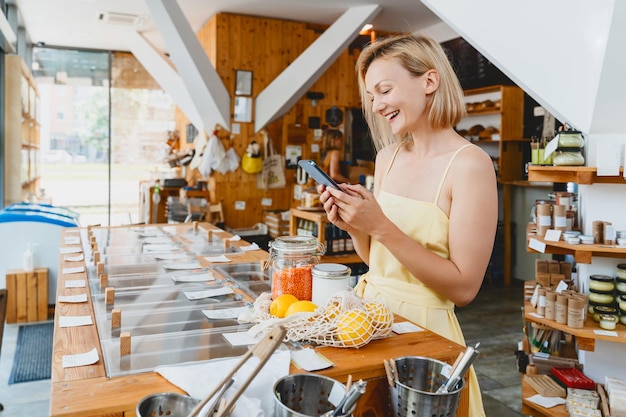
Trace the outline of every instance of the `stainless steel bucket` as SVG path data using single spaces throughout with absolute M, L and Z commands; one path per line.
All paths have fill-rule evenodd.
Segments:
M 199 401 L 188 396 L 176 393 L 160 393 L 147 396 L 138 402 L 136 409 L 136 413 L 138 417 L 187 417 Z
M 275 404 L 275 411 L 274 415 L 277 417 L 316 417 L 335 409 L 346 393 L 346 388 L 344 384 L 330 378 L 313 374 L 292 374 L 281 378 L 274 384 Z M 354 410 L 355 406 L 350 412 L 350 415 Z
M 415 357 L 403 357 L 394 359 L 397 370 L 395 387 L 389 386 L 393 413 L 394 416 L 403 417 L 407 416 L 416 417 L 456 417 L 460 395 L 465 383 L 462 379 L 456 390 L 446 393 L 436 393 L 437 389 L 446 382 L 447 378 L 441 371 L 450 366 L 444 362 L 429 358 L 413 356 Z

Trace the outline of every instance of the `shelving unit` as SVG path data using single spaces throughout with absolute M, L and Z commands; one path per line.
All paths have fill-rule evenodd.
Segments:
M 490 101 L 495 105 L 488 107 L 474 107 L 456 127 L 457 130 L 468 130 L 473 126 L 480 124 L 485 127 L 493 126 L 498 129 L 498 135 L 492 135 L 490 139 L 468 138 L 491 156 L 498 174 L 498 181 L 502 190 L 502 197 L 504 209 L 502 221 L 504 225 L 504 285 L 510 285 L 512 266 L 512 239 L 511 222 L 512 216 L 511 201 L 512 187 L 514 183 L 523 180 L 524 170 L 524 150 L 529 148 L 529 140 L 523 138 L 523 126 L 524 94 L 523 90 L 516 86 L 495 85 L 488 87 L 473 89 L 464 91 L 466 103 L 479 103 Z
M 558 405 L 551 408 L 546 408 L 527 400 L 527 398 L 531 397 L 536 394 L 536 393 L 532 387 L 522 379 L 522 407 L 521 411 L 523 415 L 527 415 L 535 417 L 567 417 L 570 415 L 566 410 L 565 405 Z
M 5 205 L 26 200 L 31 195 L 36 194 L 39 184 L 39 148 L 40 144 L 39 133 L 39 97 L 35 80 L 21 57 L 17 55 L 5 55 L 5 126 L 4 130 L 5 144 Z M 10 174 L 20 172 L 19 176 Z
M 297 235 L 297 225 L 298 219 L 302 219 L 312 221 L 317 224 L 318 235 L 317 237 L 320 242 L 326 243 L 325 225 L 328 221 L 325 212 L 321 211 L 311 211 L 292 208 L 290 216 L 290 235 L 294 236 Z M 355 253 L 339 255 L 329 255 L 321 257 L 323 262 L 331 262 L 344 264 L 361 263 L 363 262 L 359 256 Z
M 490 139 L 475 140 L 471 138 L 472 142 L 480 146 L 497 161 L 499 177 L 499 181 L 514 181 L 523 179 L 524 149 L 530 146 L 528 139 L 523 139 L 523 125 L 524 93 L 518 86 L 509 86 L 497 85 L 489 87 L 468 90 L 464 91 L 466 103 L 478 103 L 488 101 L 494 102 L 494 107 L 482 108 L 468 111 L 468 115 L 456 126 L 457 130 L 463 129 L 468 130 L 473 126 L 480 124 L 485 127 L 493 126 L 498 129 L 499 133 Z
M 617 343 L 622 343 L 626 344 L 626 327 L 618 325 L 615 331 L 617 335 L 616 337 L 603 334 L 597 334 L 596 331 L 602 330 L 597 323 L 588 317 L 585 321 L 584 326 L 578 329 L 570 327 L 564 324 L 560 324 L 553 320 L 548 320 L 535 315 L 536 311 L 527 300 L 524 306 L 524 320 L 544 325 L 549 327 L 575 336 L 577 343 L 579 349 L 591 352 L 595 351 L 595 340 L 602 340 Z M 525 415 L 555 417 L 568 417 L 564 404 L 550 408 L 544 408 L 526 399 L 536 394 L 533 388 L 522 379 L 522 413 Z
M 563 255 L 573 255 L 576 262 L 583 264 L 590 264 L 593 256 L 597 256 L 613 258 L 626 258 L 626 247 L 621 247 L 614 245 L 588 244 L 578 244 L 572 245 L 562 241 L 547 241 L 540 237 L 532 235 L 528 237 L 538 240 L 546 245 L 546 251 L 543 253 Z M 528 252 L 536 252 L 534 249 L 528 248 Z
M 570 327 L 564 324 L 560 324 L 553 320 L 549 320 L 536 316 L 536 311 L 527 300 L 524 306 L 524 320 L 532 322 L 542 324 L 551 328 L 576 336 L 578 348 L 586 351 L 593 352 L 595 348 L 595 340 L 602 340 L 619 343 L 626 343 L 626 326 L 618 324 L 616 329 L 617 337 L 610 336 L 602 334 L 597 334 L 596 331 L 601 331 L 601 327 L 588 316 L 583 327 L 578 329 Z
M 538 182 L 558 182 L 563 183 L 570 182 L 574 182 L 580 185 L 590 185 L 595 183 L 626 184 L 623 168 L 620 168 L 620 172 L 618 176 L 597 176 L 597 167 L 581 166 L 583 167 L 560 166 L 529 166 L 528 179 L 531 182 L 535 181 Z
M 573 182 L 584 185 L 601 184 L 626 184 L 623 169 L 621 169 L 618 176 L 597 176 L 597 167 L 539 166 L 530 166 L 528 178 L 529 182 L 556 182 L 560 183 Z M 614 343 L 626 344 L 626 327 L 618 324 L 615 330 L 616 336 L 595 333 L 602 328 L 588 317 L 582 328 L 577 329 L 533 315 L 534 309 L 529 302 L 525 302 L 524 315 L 524 320 L 541 324 L 576 336 L 578 348 L 590 352 L 594 352 L 597 340 Z M 545 253 L 566 255 L 573 255 L 576 262 L 582 264 L 591 264 L 593 256 L 609 258 L 626 258 L 626 248 L 616 246 L 594 244 L 590 245 L 583 244 L 571 245 L 562 241 L 554 242 L 535 236 L 528 236 L 545 244 Z M 526 399 L 534 394 L 534 390 L 523 381 L 522 386 L 522 413 L 534 416 L 564 417 L 568 415 L 563 405 L 548 409 L 532 403 Z M 528 252 L 536 252 L 532 249 L 528 248 Z

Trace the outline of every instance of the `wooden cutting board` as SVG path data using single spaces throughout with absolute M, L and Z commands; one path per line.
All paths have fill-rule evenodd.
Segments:
M 567 394 L 565 389 L 557 383 L 548 375 L 540 374 L 542 375 L 525 375 L 524 380 L 539 394 L 545 397 L 558 397 L 565 398 Z

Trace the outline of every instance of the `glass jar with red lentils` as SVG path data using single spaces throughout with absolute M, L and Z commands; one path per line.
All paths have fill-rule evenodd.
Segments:
M 281 236 L 269 243 L 269 265 L 272 278 L 271 286 L 273 299 L 283 294 L 290 294 L 301 300 L 312 300 L 312 267 L 319 263 L 321 257 L 325 252 L 325 245 L 314 237 L 302 236 Z

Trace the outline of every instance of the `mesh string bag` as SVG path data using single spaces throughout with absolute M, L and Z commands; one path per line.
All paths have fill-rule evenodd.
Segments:
M 267 293 L 261 294 L 254 303 L 253 317 L 257 324 L 250 329 L 249 333 L 255 338 L 259 338 L 266 334 L 271 328 L 279 324 L 287 330 L 285 341 L 296 342 L 307 341 L 326 346 L 360 348 L 374 339 L 385 337 L 390 334 L 393 321 L 393 315 L 389 308 L 381 302 L 363 299 L 351 291 L 340 291 L 331 296 L 325 305 L 319 306 L 313 313 L 295 313 L 283 319 L 276 318 L 268 313 L 271 303 L 271 294 Z

